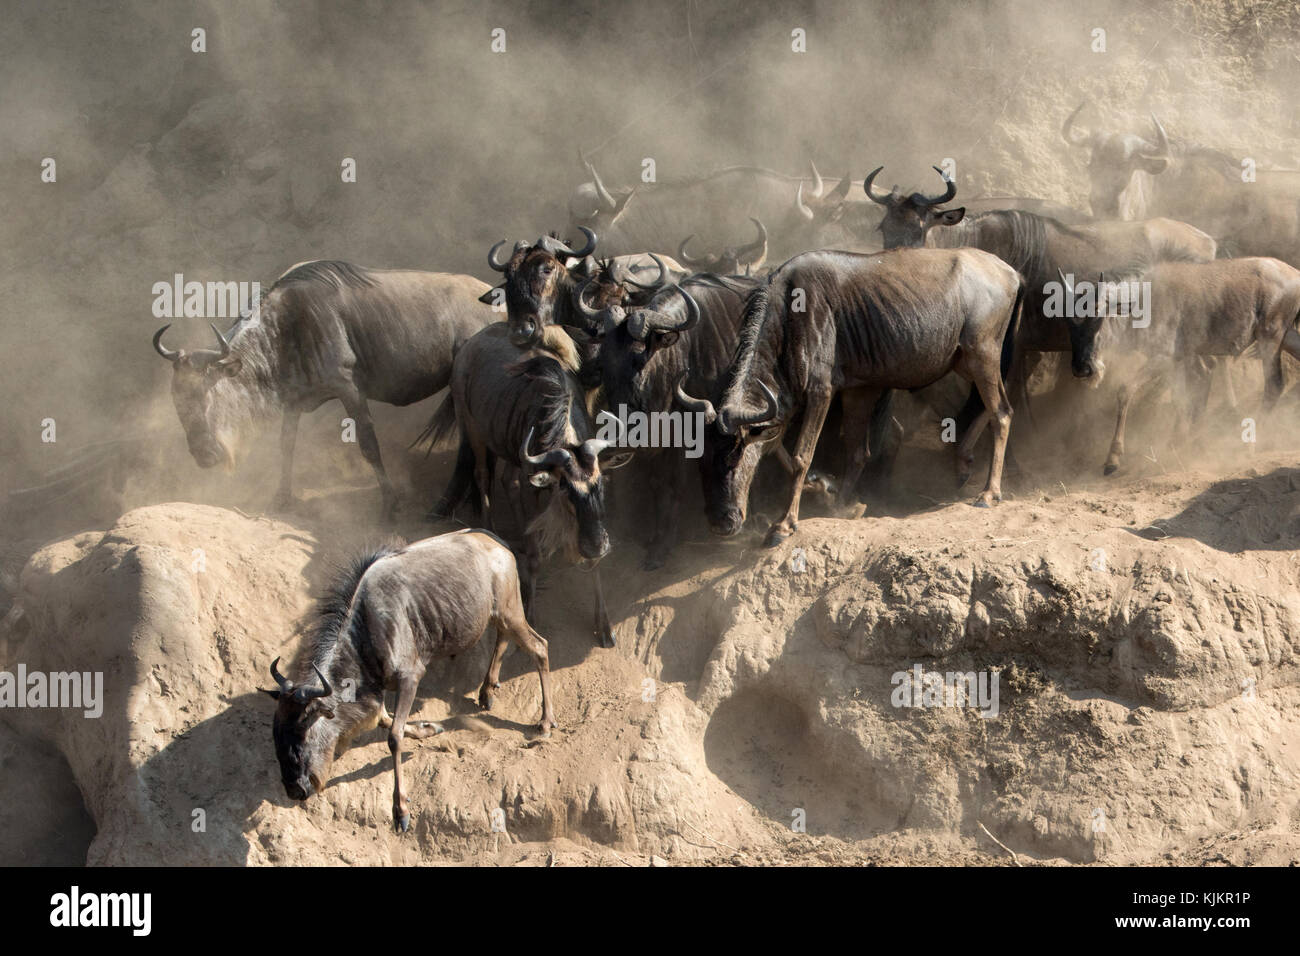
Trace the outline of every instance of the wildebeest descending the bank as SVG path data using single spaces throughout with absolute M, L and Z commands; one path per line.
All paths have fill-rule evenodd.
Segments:
M 1099 348 L 1108 356 L 1120 386 L 1115 434 L 1103 470 L 1108 475 L 1118 469 L 1123 452 L 1127 414 L 1134 400 L 1156 396 L 1171 379 L 1176 383 L 1175 396 L 1180 403 L 1179 430 L 1184 432 L 1199 418 L 1207 403 L 1210 376 L 1204 359 L 1219 356 L 1236 357 L 1257 342 L 1265 379 L 1265 408 L 1272 409 L 1284 388 L 1282 354 L 1300 359 L 1300 334 L 1295 330 L 1300 317 L 1300 270 L 1273 258 L 1241 258 L 1197 264 L 1164 263 L 1120 281 L 1144 284 L 1149 290 L 1149 312 L 1139 321 L 1124 313 L 1122 287 L 1112 282 L 1102 287 L 1097 311 L 1104 316 L 1103 330 L 1098 337 Z M 1066 294 L 1073 298 L 1075 289 L 1066 285 Z
M 407 724 L 420 680 L 432 659 L 453 656 L 474 646 L 490 623 L 497 631 L 495 647 L 479 695 L 479 706 L 490 710 L 507 644 L 512 639 L 536 660 L 542 697 L 541 735 L 548 735 L 556 720 L 551 702 L 547 642 L 525 621 L 515 560 L 507 545 L 486 531 L 466 530 L 419 541 L 401 548 L 382 548 L 359 558 L 335 580 L 318 605 L 314 626 L 304 641 L 289 679 L 280 674 L 274 661 L 270 670 L 279 688 L 266 692 L 279 702 L 272 730 L 285 791 L 292 799 L 303 800 L 327 787 L 333 759 L 357 734 L 382 722 L 389 726 L 388 744 L 394 763 L 393 819 L 398 832 L 409 830 L 410 818 L 401 765 L 402 736 L 423 737 L 443 729 L 434 723 Z M 388 720 L 383 697 L 386 689 L 398 692 L 393 716 Z
M 844 431 L 848 460 L 840 494 L 850 494 L 868 457 L 867 435 L 871 411 L 884 390 L 925 387 L 953 370 L 975 383 L 987 408 L 962 438 L 958 453 L 959 476 L 963 481 L 973 464 L 972 448 L 985 423 L 992 421 L 994 440 L 988 483 L 978 502 L 986 506 L 999 499 L 1002 464 L 1012 414 L 1002 377 L 1010 356 L 1010 336 L 1025 293 L 1017 271 L 990 254 L 974 249 L 952 250 L 902 249 L 868 255 L 823 251 L 799 255 L 774 272 L 748 300 L 737 350 L 720 406 L 702 399 L 696 402 L 732 440 L 714 455 L 714 476 L 727 500 L 727 520 L 720 532 L 737 533 L 744 521 L 753 470 L 743 454 L 748 443 L 775 439 L 800 409 L 804 416 L 793 454 L 794 472 L 787 511 L 768 531 L 765 544 L 772 547 L 796 531 L 803 481 L 833 395 L 840 391 L 844 402 Z
M 279 277 L 258 306 L 223 334 L 213 326 L 217 349 L 169 350 L 161 340 L 169 325 L 154 334 L 154 348 L 173 365 L 172 396 L 193 457 L 202 468 L 234 463 L 233 433 L 244 420 L 282 412 L 281 477 L 275 503 L 281 508 L 291 503 L 293 455 L 300 415 L 337 398 L 355 423 L 358 447 L 379 481 L 385 516 L 394 513 L 397 497 L 384 467 L 368 406 L 369 399 L 401 407 L 427 398 L 448 385 L 455 351 L 468 339 L 495 319 L 491 309 L 477 301 L 488 285 L 467 275 L 372 269 L 340 261 L 312 261 L 295 266 Z
M 468 495 L 484 519 L 499 527 L 491 498 L 497 463 L 505 466 L 512 493 L 508 496 L 518 530 L 524 535 L 525 560 L 522 575 L 527 613 L 532 615 L 541 558 L 557 551 L 573 562 L 596 562 L 609 551 L 609 539 L 605 524 L 606 472 L 628 462 L 630 455 L 623 453 L 601 461 L 612 444 L 596 437 L 585 389 L 577 375 L 577 369 L 550 352 L 538 349 L 521 350 L 511 342 L 507 324 L 498 322 L 471 338 L 456 357 L 449 394 L 425 433 L 435 443 L 456 428 L 460 433 L 460 448 L 452 478 L 430 516 L 448 517 Z M 593 569 L 596 638 L 601 647 L 614 644 L 598 568 Z

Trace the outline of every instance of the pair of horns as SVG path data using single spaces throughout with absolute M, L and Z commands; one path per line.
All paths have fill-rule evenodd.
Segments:
M 587 243 L 580 249 L 575 250 L 561 240 L 551 236 L 542 236 L 533 246 L 541 248 L 556 258 L 566 257 L 583 258 L 591 254 L 596 248 L 597 238 L 594 232 L 585 226 L 578 226 L 579 230 L 584 234 Z M 498 259 L 497 252 L 508 240 L 501 240 L 490 249 L 488 262 L 493 271 L 504 272 L 511 258 Z M 515 253 L 529 246 L 521 241 L 515 245 Z

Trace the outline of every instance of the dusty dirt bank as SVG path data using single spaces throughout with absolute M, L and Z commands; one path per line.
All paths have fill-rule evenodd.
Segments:
M 1300 601 L 1294 548 L 1300 545 L 1300 472 L 1279 456 L 1227 477 L 1195 473 L 1131 478 L 1094 489 L 1025 496 L 988 511 L 953 502 L 907 518 L 804 519 L 797 537 L 773 552 L 756 549 L 757 531 L 733 542 L 687 541 L 667 568 L 636 574 L 637 548 L 616 549 L 605 569 L 619 647 L 599 651 L 588 638 L 589 577 L 571 569 L 549 575 L 538 626 L 551 642 L 560 730 L 546 742 L 532 739 L 540 707 L 535 675 L 512 653 L 495 711 L 480 715 L 473 703 L 488 645 L 429 670 L 417 715 L 447 721 L 447 734 L 409 746 L 414 832 L 400 838 L 390 832 L 391 765 L 379 731 L 365 736 L 336 763 L 330 788 L 301 807 L 285 799 L 271 745 L 267 663 L 295 649 L 295 628 L 332 561 L 375 535 L 324 519 L 283 520 L 181 502 L 128 511 L 105 532 L 80 533 L 45 546 L 26 564 L 4 632 L 0 669 L 103 671 L 105 707 L 97 720 L 69 710 L 6 710 L 0 732 L 3 771 L 31 793 L 6 807 L 0 861 L 183 864 L 431 863 L 643 865 L 647 863 L 980 863 L 1043 862 L 1288 864 L 1300 859 L 1297 772 L 1300 768 Z M 982 672 L 999 677 L 996 718 L 969 707 L 893 707 L 894 675 L 918 665 L 926 672 Z

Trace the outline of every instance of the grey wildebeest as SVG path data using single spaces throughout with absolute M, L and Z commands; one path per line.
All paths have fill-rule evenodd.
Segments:
M 1099 384 L 1102 365 L 1096 358 L 1094 345 L 1100 319 L 1094 315 L 1046 313 L 1047 292 L 1057 283 L 1058 274 L 1091 275 L 1129 271 L 1137 264 L 1147 265 L 1167 261 L 1206 262 L 1216 258 L 1215 239 L 1193 226 L 1170 219 L 1096 222 L 1069 226 L 1051 218 L 1020 210 L 995 210 L 968 216 L 964 209 L 944 210 L 898 193 L 880 194 L 871 185 L 879 169 L 867 176 L 865 187 L 869 196 L 887 210 L 882 225 L 887 247 L 976 248 L 993 253 L 1020 272 L 1027 284 L 1024 314 L 1017 331 L 1016 356 L 1009 376 L 1013 395 L 1028 375 L 1021 361 L 1044 352 L 1069 352 L 1073 375 Z M 976 392 L 957 421 L 960 428 L 969 424 L 982 406 Z M 949 182 L 947 196 L 935 198 L 935 204 L 952 198 L 956 187 Z
M 631 455 L 619 452 L 603 463 L 601 457 L 612 443 L 596 438 L 586 391 L 574 368 L 551 352 L 539 349 L 520 350 L 512 341 L 507 324 L 497 322 L 463 345 L 455 360 L 449 394 L 424 433 L 435 443 L 456 428 L 461 438 L 455 471 L 430 517 L 447 517 L 471 493 L 474 507 L 483 520 L 495 524 L 491 496 L 497 463 L 506 467 L 515 522 L 524 535 L 525 562 L 522 576 L 527 614 L 533 615 L 539 566 L 544 557 L 559 550 L 571 561 L 593 564 L 596 638 L 600 646 L 611 647 L 614 642 L 596 563 L 610 548 L 604 518 L 606 483 L 605 472 L 627 463 Z
M 1211 147 L 1169 135 L 1153 114 L 1151 137 L 1098 129 L 1080 130 L 1075 125 L 1086 100 L 1067 117 L 1060 132 L 1069 146 L 1087 151 L 1091 206 L 1094 215 L 1125 220 L 1165 216 L 1193 224 L 1212 235 L 1230 256 L 1274 256 L 1300 268 L 1300 173 L 1258 169 L 1253 182 L 1243 181 L 1242 159 Z
M 766 230 L 759 219 L 751 219 L 757 230 L 757 237 L 752 243 L 736 246 L 727 246 L 716 254 L 694 257 L 686 251 L 694 235 L 689 236 L 678 245 L 678 261 L 698 272 L 726 275 L 750 274 L 761 268 L 767 256 L 768 238 Z
M 382 493 L 385 516 L 394 513 L 397 497 L 384 467 L 368 406 L 369 399 L 401 407 L 429 397 L 448 385 L 454 355 L 461 344 L 494 320 L 493 312 L 477 301 L 488 285 L 466 275 L 368 268 L 338 261 L 314 261 L 296 265 L 280 276 L 256 308 L 224 334 L 214 327 L 217 349 L 167 349 L 162 340 L 168 325 L 153 335 L 154 349 L 173 366 L 171 393 L 193 457 L 201 468 L 234 463 L 234 432 L 245 420 L 281 412 L 281 475 L 275 505 L 286 508 L 292 501 L 293 455 L 300 415 L 337 398 L 354 421 L 359 450 L 374 471 Z
M 1284 389 L 1282 353 L 1300 359 L 1300 335 L 1295 328 L 1300 316 L 1300 271 L 1277 258 L 1244 258 L 1197 264 L 1163 263 L 1122 281 L 1148 284 L 1149 312 L 1139 321 L 1124 313 L 1124 300 L 1134 296 L 1121 294 L 1119 283 L 1098 282 L 1101 292 L 1094 296 L 1094 310 L 1105 319 L 1098 343 L 1109 355 L 1120 385 L 1115 433 L 1103 470 L 1108 475 L 1118 469 L 1123 452 L 1127 413 L 1135 400 L 1155 395 L 1173 380 L 1176 399 L 1183 404 L 1179 430 L 1186 431 L 1205 409 L 1210 379 L 1203 359 L 1216 356 L 1236 357 L 1257 342 L 1265 379 L 1265 408 L 1271 409 Z M 1061 279 L 1065 295 L 1074 300 L 1077 287 Z
M 333 760 L 356 735 L 381 723 L 389 727 L 388 742 L 394 766 L 393 819 L 399 833 L 410 829 L 410 815 L 403 780 L 401 753 L 403 736 L 424 737 L 443 730 L 430 722 L 407 723 L 421 678 L 432 659 L 453 656 L 474 646 L 490 623 L 496 630 L 496 642 L 478 698 L 481 708 L 491 709 L 507 644 L 511 639 L 534 658 L 541 682 L 542 714 L 538 729 L 546 737 L 556 722 L 551 701 L 547 642 L 526 622 L 516 564 L 510 549 L 495 536 L 481 530 L 461 530 L 397 548 L 381 548 L 359 558 L 337 576 L 318 604 L 315 619 L 288 677 L 270 664 L 278 689 L 265 691 L 279 702 L 273 722 L 273 738 L 286 794 L 300 801 L 326 788 Z M 383 702 L 386 689 L 397 692 L 395 709 L 390 719 Z
M 850 495 L 867 459 L 871 412 L 885 390 L 922 388 L 954 370 L 975 384 L 986 407 L 962 438 L 958 451 L 958 478 L 964 482 L 973 464 L 973 446 L 985 424 L 992 423 L 994 442 L 988 481 L 978 503 L 988 506 L 1001 498 L 1001 471 L 1012 411 L 1002 379 L 1025 289 L 1019 273 L 998 258 L 980 250 L 900 249 L 867 255 L 827 251 L 802 254 L 783 264 L 747 300 L 738 348 L 719 405 L 683 394 L 682 400 L 715 418 L 721 432 L 733 439 L 713 456 L 714 475 L 727 500 L 727 515 L 719 532 L 733 535 L 743 526 L 753 469 L 743 453 L 748 444 L 777 437 L 798 410 L 804 414 L 793 452 L 794 474 L 786 513 L 769 529 L 764 544 L 774 546 L 796 531 L 800 497 L 812 455 L 833 395 L 840 391 L 844 404 L 844 434 L 848 457 L 840 495 Z

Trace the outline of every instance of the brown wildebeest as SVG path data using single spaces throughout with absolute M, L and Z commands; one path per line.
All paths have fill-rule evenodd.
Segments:
M 834 393 L 842 394 L 848 462 L 840 486 L 843 503 L 853 489 L 869 455 L 867 436 L 873 407 L 885 390 L 922 388 L 954 370 L 975 384 L 987 408 L 963 436 L 958 451 L 958 476 L 963 482 L 973 466 L 973 446 L 985 424 L 992 423 L 994 443 L 987 485 L 978 503 L 985 506 L 1001 499 L 1001 471 L 1012 411 L 1002 379 L 1010 359 L 1013 330 L 1025 293 L 1019 273 L 993 255 L 977 250 L 900 249 L 868 255 L 828 251 L 805 253 L 783 264 L 748 299 L 737 348 L 720 405 L 678 392 L 687 407 L 704 411 L 730 440 L 712 456 L 713 477 L 728 500 L 726 519 L 715 531 L 734 535 L 743 524 L 756 459 L 743 453 L 749 444 L 777 437 L 800 409 L 804 418 L 793 453 L 794 475 L 786 514 L 768 531 L 765 545 L 774 546 L 796 531 L 800 498 L 812 455 Z M 756 393 L 763 395 L 763 407 L 753 404 Z
M 495 318 L 491 310 L 476 301 L 488 286 L 473 277 L 453 274 L 373 269 L 337 261 L 315 261 L 298 264 L 280 276 L 258 306 L 223 335 L 214 327 L 217 349 L 171 350 L 161 343 L 167 325 L 152 337 L 155 351 L 173 364 L 172 397 L 194 459 L 201 468 L 234 463 L 233 438 L 243 421 L 281 411 L 281 477 L 275 501 L 277 508 L 291 505 L 293 456 L 300 416 L 336 398 L 355 422 L 358 448 L 374 471 L 383 496 L 383 514 L 392 516 L 398 499 L 385 470 L 367 401 L 372 400 L 403 407 L 431 396 L 447 386 L 456 349 Z
M 551 701 L 547 642 L 525 620 L 515 559 L 509 547 L 489 532 L 464 529 L 397 548 L 382 548 L 358 558 L 334 580 L 318 604 L 315 621 L 287 678 L 270 664 L 278 689 L 264 691 L 279 702 L 273 722 L 274 743 L 287 795 L 301 801 L 326 788 L 333 759 L 357 734 L 382 722 L 389 727 L 388 744 L 394 764 L 393 816 L 398 832 L 409 830 L 410 816 L 401 771 L 402 736 L 425 737 L 443 730 L 430 722 L 407 723 L 421 677 L 432 659 L 453 656 L 475 645 L 490 623 L 496 628 L 496 643 L 479 695 L 479 706 L 490 710 L 507 644 L 511 639 L 535 659 L 541 684 L 542 714 L 538 729 L 546 737 L 556 722 Z M 397 691 L 396 707 L 390 720 L 382 701 L 385 690 Z
M 1175 396 L 1185 403 L 1179 426 L 1185 432 L 1205 408 L 1210 380 L 1208 367 L 1200 360 L 1216 356 L 1236 357 L 1257 342 L 1265 374 L 1265 408 L 1272 408 L 1283 390 L 1282 353 L 1300 359 L 1300 336 L 1295 327 L 1300 315 L 1300 271 L 1277 258 L 1244 258 L 1198 264 L 1162 263 L 1128 281 L 1149 284 L 1148 313 L 1142 320 L 1132 320 L 1125 314 L 1114 283 L 1109 285 L 1110 295 L 1099 296 L 1104 324 L 1097 346 L 1106 351 L 1120 381 L 1116 429 L 1103 472 L 1111 475 L 1119 466 L 1128 412 L 1133 401 L 1158 394 L 1173 375 L 1181 386 Z M 1065 294 L 1073 301 L 1078 288 L 1065 283 Z

